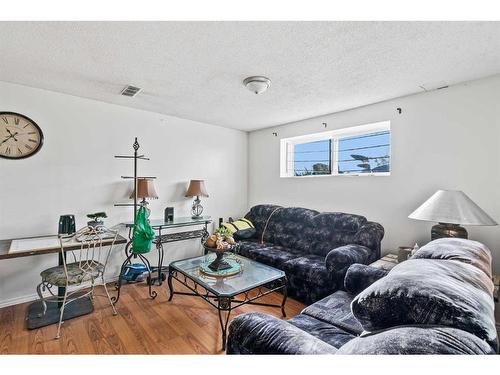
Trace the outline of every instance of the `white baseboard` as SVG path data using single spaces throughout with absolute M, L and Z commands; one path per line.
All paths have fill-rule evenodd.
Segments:
M 34 301 L 40 298 L 39 297 L 37 293 L 32 294 L 6 299 L 0 301 L 0 308 L 2 308 L 15 305 L 33 301 Z M 107 281 L 106 284 L 112 283 L 117 281 L 118 277 L 114 277 Z
M 35 292 L 34 294 L 17 297 L 12 298 L 0 301 L 0 308 L 2 308 L 10 306 L 24 303 L 32 301 L 38 299 L 38 296 Z

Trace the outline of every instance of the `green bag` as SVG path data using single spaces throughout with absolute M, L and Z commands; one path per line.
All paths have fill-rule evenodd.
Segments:
M 155 233 L 149 222 L 148 217 L 148 212 L 147 207 L 141 206 L 137 213 L 136 223 L 134 227 L 133 235 L 132 252 L 135 254 L 142 254 L 150 252 L 153 239 L 155 238 Z

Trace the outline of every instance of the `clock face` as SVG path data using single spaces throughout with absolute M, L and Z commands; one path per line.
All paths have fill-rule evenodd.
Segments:
M 43 134 L 40 128 L 34 121 L 23 115 L 11 112 L 0 112 L 0 157 L 11 159 L 19 159 L 28 157 L 33 155 L 40 150 L 43 144 Z

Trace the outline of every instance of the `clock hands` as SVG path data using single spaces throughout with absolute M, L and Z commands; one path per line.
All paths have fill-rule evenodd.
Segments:
M 19 132 L 17 132 L 13 134 L 7 129 L 7 130 L 10 135 L 11 136 L 9 136 L 0 143 L 0 145 L 4 143 L 9 140 L 9 139 L 14 138 L 14 139 L 17 143 L 17 139 L 14 137 L 19 134 L 17 133 Z

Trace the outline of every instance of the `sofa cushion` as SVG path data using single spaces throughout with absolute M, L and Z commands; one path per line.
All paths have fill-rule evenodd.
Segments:
M 248 243 L 239 249 L 239 253 L 244 256 L 262 263 L 284 270 L 284 263 L 290 260 L 301 256 L 301 254 L 298 250 L 286 248 L 281 246 L 272 245 L 250 244 Z
M 412 257 L 414 259 L 440 259 L 453 260 L 471 264 L 485 272 L 488 277 L 491 278 L 491 265 L 492 259 L 490 250 L 482 243 L 465 239 L 455 238 L 443 238 L 432 241 L 418 250 Z
M 336 354 L 370 354 L 374 355 L 381 354 L 459 354 L 495 354 L 493 348 L 485 342 L 472 334 L 458 329 L 446 327 L 397 327 L 373 334 L 356 338 L 348 342 L 338 350 Z
M 281 208 L 281 206 L 275 205 L 266 205 L 257 205 L 252 207 L 245 217 L 246 218 L 251 221 L 257 231 L 256 236 L 260 242 L 264 228 L 269 217 L 277 208 Z M 264 241 L 273 242 L 273 232 L 266 230 Z
M 323 256 L 309 254 L 288 260 L 284 264 L 284 269 L 286 272 L 308 282 L 321 286 L 326 286 L 333 285 L 333 281 L 331 275 L 326 268 L 325 259 Z
M 497 337 L 494 316 L 494 307 L 492 295 L 493 283 L 484 272 L 472 265 L 450 260 L 410 259 L 394 267 L 387 276 L 377 281 L 358 295 L 352 302 L 352 310 L 355 316 L 367 331 L 379 330 L 400 325 L 417 324 L 440 325 L 458 328 L 469 332 L 485 340 L 496 349 L 497 345 Z
M 313 254 L 325 256 L 328 252 L 337 247 L 352 243 L 354 243 L 354 238 L 356 233 L 363 224 L 367 222 L 366 218 L 362 216 L 336 212 L 329 213 L 325 212 L 317 215 L 313 218 L 312 223 L 315 229 L 311 239 L 310 249 L 309 252 Z
M 317 211 L 304 208 L 292 207 L 287 208 L 281 208 L 274 213 L 269 221 L 266 231 L 266 237 L 268 232 L 272 232 L 272 243 L 277 245 L 296 249 L 308 254 L 311 244 L 311 238 L 316 231 L 312 223 L 312 219 L 319 213 Z
M 319 320 L 304 314 L 300 314 L 287 321 L 291 324 L 314 336 L 338 349 L 346 343 L 356 337 L 350 333 L 343 330 L 331 324 Z
M 266 245 L 260 243 L 260 241 L 254 240 L 244 240 L 238 242 L 238 246 L 237 250 L 238 254 L 239 254 L 245 257 L 251 258 L 250 254 L 253 250 L 258 249 L 266 248 Z
M 363 330 L 361 325 L 351 312 L 350 304 L 354 297 L 353 295 L 340 290 L 307 307 L 302 312 L 302 313 L 323 321 L 334 325 L 346 331 L 355 335 L 359 335 Z

